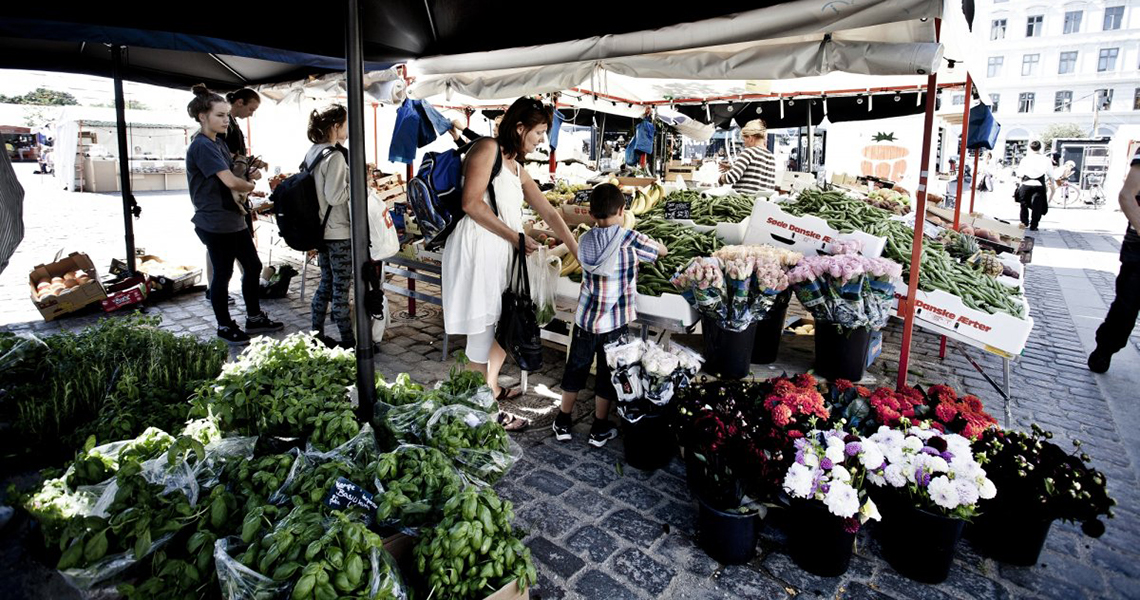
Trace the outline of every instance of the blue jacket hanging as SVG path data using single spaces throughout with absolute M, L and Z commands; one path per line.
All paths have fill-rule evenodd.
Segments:
M 635 165 L 639 163 L 641 154 L 652 155 L 655 132 L 655 128 L 650 119 L 646 118 L 639 122 L 636 126 L 633 139 L 627 147 L 625 160 L 627 165 Z
M 414 163 L 418 149 L 429 144 L 451 128 L 452 124 L 426 101 L 407 99 L 398 110 L 389 152 L 389 161 L 410 164 Z

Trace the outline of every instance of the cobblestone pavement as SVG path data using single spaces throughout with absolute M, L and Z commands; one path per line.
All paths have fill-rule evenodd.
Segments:
M 678 459 L 654 473 L 625 466 L 621 437 L 599 450 L 585 445 L 593 399 L 587 393 L 579 404 L 573 442 L 557 443 L 546 428 L 517 435 L 523 457 L 497 491 L 514 502 L 518 521 L 540 571 L 532 597 L 546 599 L 841 597 L 855 599 L 878 598 L 1140 598 L 1140 486 L 1135 455 L 1137 432 L 1116 424 L 1113 398 L 1107 396 L 1103 382 L 1084 368 L 1086 353 L 1059 284 L 1060 268 L 1030 265 L 1026 284 L 1036 325 L 1024 354 L 1012 365 L 1013 426 L 1026 429 L 1032 421 L 1056 432 L 1060 444 L 1074 437 L 1082 440 L 1095 465 L 1107 473 L 1111 492 L 1120 503 L 1104 537 L 1090 540 L 1074 525 L 1055 523 L 1039 565 L 1030 568 L 1012 567 L 978 556 L 964 540 L 948 581 L 935 586 L 914 583 L 896 574 L 879 556 L 876 539 L 861 532 L 851 570 L 841 578 L 819 578 L 798 569 L 787 555 L 781 518 L 775 510 L 764 522 L 756 558 L 744 566 L 722 566 L 707 556 L 695 542 L 696 503 L 687 490 L 683 465 Z M 49 260 L 61 242 L 52 202 L 63 202 L 72 227 L 66 236 L 69 249 L 89 251 L 102 270 L 120 245 L 121 220 L 113 197 L 63 194 L 61 200 L 47 192 L 45 198 L 29 194 L 27 219 L 30 235 L 8 271 L 0 277 L 0 329 L 45 333 L 82 327 L 100 317 L 92 313 L 43 324 L 28 300 L 23 282 L 29 265 Z M 389 377 L 404 371 L 427 383 L 443 378 L 451 363 L 442 357 L 442 321 L 437 307 L 420 305 L 416 318 L 409 317 L 406 303 L 391 295 L 393 320 L 376 360 L 378 371 Z M 916 328 L 910 380 L 921 383 L 944 382 L 982 397 L 991 413 L 1002 415 L 1001 398 L 969 362 L 953 350 L 939 360 L 939 338 Z M 150 237 L 148 249 L 155 253 L 193 257 L 201 254 L 195 239 L 184 234 L 188 212 L 174 202 L 188 203 L 185 198 L 143 198 L 144 208 L 166 237 Z M 212 337 L 214 318 L 200 294 L 189 294 L 146 309 L 173 332 Z M 1041 231 L 1037 246 L 1062 251 L 1119 246 L 1119 238 L 1093 233 Z M 285 333 L 308 328 L 309 304 L 299 300 L 296 280 L 289 299 L 265 301 L 265 309 L 288 324 Z M 894 380 L 902 328 L 896 321 L 885 330 L 884 353 L 870 374 L 883 383 Z M 550 348 L 544 371 L 530 374 L 530 383 L 557 389 L 563 354 Z M 1090 285 L 1106 304 L 1112 300 L 1112 273 L 1085 269 Z M 23 559 L 18 568 L 48 589 L 61 589 L 50 570 Z M 971 350 L 969 355 L 1000 381 L 1001 362 L 994 356 Z M 1140 381 L 1140 375 L 1113 372 L 1109 375 Z M 451 351 L 462 347 L 462 338 L 451 339 Z M 921 551 L 922 537 L 917 534 L 915 551 Z M 1140 351 L 1140 335 L 1132 336 Z

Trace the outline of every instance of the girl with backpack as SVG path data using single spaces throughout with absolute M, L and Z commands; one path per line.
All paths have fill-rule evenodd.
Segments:
M 312 299 L 311 308 L 311 328 L 326 345 L 355 348 L 355 335 L 349 309 L 349 296 L 353 275 L 349 200 L 350 196 L 347 151 L 341 144 L 347 139 L 347 110 L 343 105 L 335 104 L 319 111 L 313 110 L 310 116 L 307 134 L 313 145 L 305 156 L 305 165 L 313 165 L 323 153 L 331 151 L 315 168 L 312 172 L 315 181 L 321 216 L 324 222 L 324 242 L 319 251 L 320 281 Z M 341 336 L 339 343 L 323 333 L 330 302 L 332 318 Z
M 507 353 L 494 341 L 495 327 L 502 310 L 501 297 L 508 285 L 510 261 L 523 230 L 522 211 L 524 202 L 532 207 L 568 245 L 572 254 L 577 255 L 576 241 L 558 211 L 551 206 L 520 161 L 543 140 L 552 119 L 551 110 L 538 100 L 524 97 L 516 100 L 506 112 L 495 138 L 479 139 L 468 152 L 464 162 L 462 205 L 465 214 L 447 240 L 442 259 L 442 297 L 445 328 L 449 335 L 466 335 L 466 355 L 470 361 L 468 368 L 483 374 L 488 385 L 500 401 L 521 396 L 521 391 L 499 387 L 498 378 Z M 523 418 L 507 418 L 507 429 L 519 429 L 527 425 Z M 537 243 L 527 235 L 525 241 L 527 254 L 537 250 Z M 488 191 L 493 188 L 497 212 L 491 208 Z M 494 172 L 496 162 L 502 165 Z
M 207 248 L 210 262 L 214 266 L 209 288 L 218 292 L 211 295 L 211 303 L 218 326 L 217 336 L 231 344 L 246 344 L 250 339 L 246 332 L 266 332 L 283 329 L 283 323 L 272 321 L 261 309 L 259 303 L 259 276 L 262 266 L 243 214 L 235 202 L 232 192 L 248 193 L 254 189 L 253 182 L 233 175 L 233 160 L 223 138 L 230 124 L 230 105 L 219 95 L 200 84 L 193 87 L 195 97 L 188 105 L 188 115 L 202 127 L 187 149 L 186 170 L 194 212 L 191 220 L 195 226 L 195 232 Z M 226 294 L 232 274 L 235 259 L 243 266 L 242 292 L 247 312 L 244 332 L 230 316 Z M 249 174 L 252 180 L 261 178 L 260 171 L 254 170 Z

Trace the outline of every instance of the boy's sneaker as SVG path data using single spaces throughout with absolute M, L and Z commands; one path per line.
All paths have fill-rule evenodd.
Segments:
M 570 414 L 561 412 L 561 409 L 552 425 L 556 441 L 568 441 L 572 439 L 571 430 L 573 424 L 572 419 Z
M 601 448 L 610 440 L 617 437 L 618 433 L 617 427 L 612 423 L 607 420 L 599 420 L 595 419 L 590 431 L 588 443 L 592 446 Z
M 283 329 L 284 323 L 273 321 L 263 312 L 257 315 L 247 317 L 246 322 L 246 331 L 275 331 Z
M 250 337 L 233 323 L 232 325 L 222 326 L 217 329 L 217 337 L 224 340 L 231 345 L 244 345 L 249 343 Z

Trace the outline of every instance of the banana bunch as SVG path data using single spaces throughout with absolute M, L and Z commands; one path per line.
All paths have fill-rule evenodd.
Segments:
M 633 214 L 639 216 L 649 211 L 662 201 L 666 195 L 664 188 L 658 183 L 654 182 L 648 186 L 639 189 L 635 192 L 633 200 L 631 204 L 631 210 Z
M 570 254 L 568 254 L 562 258 L 562 265 L 560 273 L 561 278 L 571 275 L 573 273 L 581 271 L 581 266 L 576 257 Z

